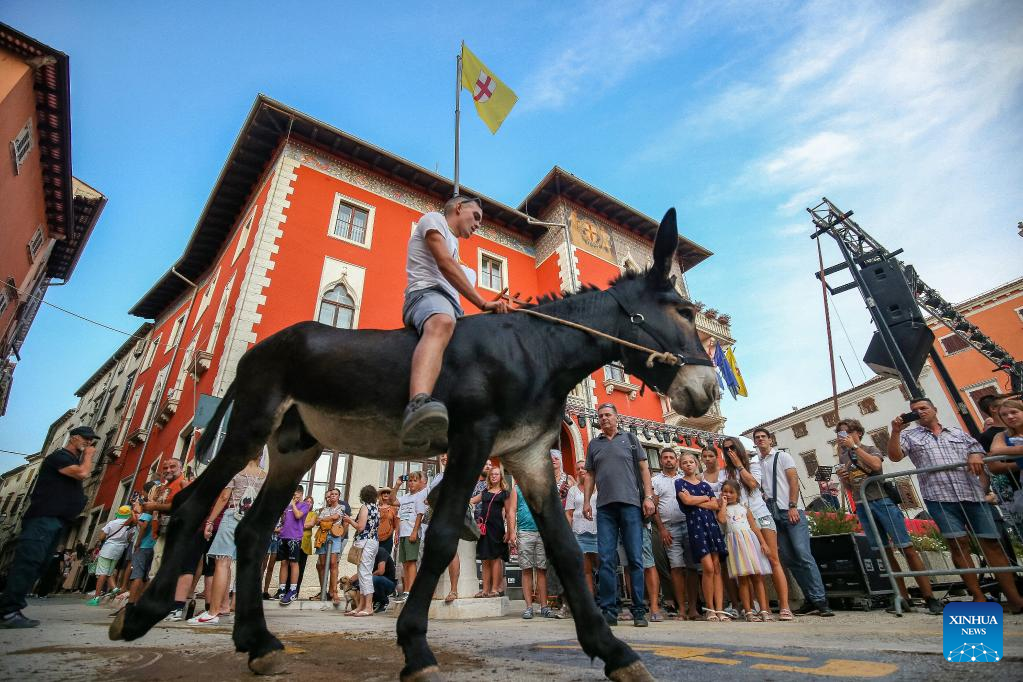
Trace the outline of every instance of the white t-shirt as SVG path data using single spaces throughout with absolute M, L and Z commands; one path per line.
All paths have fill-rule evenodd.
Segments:
M 762 487 L 755 488 L 752 493 L 748 493 L 745 486 L 742 481 L 739 475 L 736 479 L 740 486 L 740 504 L 748 507 L 755 518 L 762 518 L 766 516 L 770 516 L 770 511 L 767 506 L 762 493 Z M 758 484 L 763 485 L 763 478 L 761 466 L 758 461 L 753 461 L 749 463 L 748 472 L 754 477 Z M 781 474 L 781 462 L 779 462 L 779 474 Z
M 439 288 L 448 294 L 455 303 L 459 301 L 459 293 L 444 276 L 426 242 L 426 237 L 429 232 L 438 231 L 444 239 L 448 252 L 461 267 L 471 285 L 476 286 L 476 271 L 461 262 L 459 255 L 459 246 L 457 237 L 451 231 L 443 214 L 436 212 L 425 213 L 418 222 L 408 242 L 407 269 L 408 284 L 405 291 L 406 295 L 415 291 L 426 288 Z
M 125 548 L 134 537 L 134 527 L 125 528 L 128 519 L 114 519 L 105 525 L 102 530 L 106 538 L 104 541 L 99 554 L 100 557 L 108 559 L 117 559 L 121 557 Z
M 574 486 L 569 489 L 565 503 L 565 510 L 573 510 L 572 525 L 572 529 L 575 534 L 588 533 L 597 534 L 596 519 L 597 497 L 598 492 L 595 490 L 591 497 L 591 507 L 594 511 L 594 518 L 588 521 L 583 514 L 583 509 L 585 498 L 584 491 L 577 486 Z
M 426 513 L 427 507 L 425 503 L 427 492 L 425 488 L 417 493 L 398 496 L 396 500 L 399 506 L 398 512 L 399 524 L 399 538 L 409 537 L 412 533 L 417 515 Z
M 713 491 L 716 498 L 720 498 L 721 489 L 723 484 L 727 479 L 727 472 L 723 469 L 718 469 L 716 476 L 716 480 L 713 480 L 705 473 L 701 475 L 701 479 L 708 483 Z
M 768 455 L 759 457 L 763 475 L 762 482 L 763 494 L 766 499 L 775 499 L 778 509 L 783 512 L 787 511 L 790 499 L 790 489 L 785 472 L 789 469 L 795 469 L 796 465 L 791 455 L 786 452 L 773 449 Z M 797 495 L 796 504 L 801 511 L 804 507 L 801 496 Z M 777 481 L 773 480 L 776 456 L 777 458 Z
M 675 480 L 683 476 L 679 472 L 672 478 L 661 472 L 651 478 L 653 493 L 658 503 L 658 511 L 663 524 L 674 524 L 686 522 L 685 516 L 681 509 L 676 496 Z

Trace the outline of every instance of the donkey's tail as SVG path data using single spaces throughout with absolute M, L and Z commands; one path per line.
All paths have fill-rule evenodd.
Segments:
M 235 391 L 235 384 L 233 381 L 229 386 L 209 422 L 204 430 L 196 447 L 196 461 L 203 462 L 207 459 L 207 455 L 212 447 L 220 430 L 220 426 L 225 415 L 233 403 Z

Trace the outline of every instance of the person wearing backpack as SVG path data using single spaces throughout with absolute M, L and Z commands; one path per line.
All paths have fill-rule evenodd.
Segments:
M 228 615 L 230 611 L 228 588 L 231 578 L 231 562 L 236 558 L 235 529 L 253 504 L 266 478 L 266 473 L 259 465 L 259 456 L 249 461 L 244 469 L 233 477 L 214 504 L 204 528 L 205 539 L 214 538 L 207 553 L 216 563 L 211 588 L 207 590 L 207 610 L 188 620 L 189 624 L 218 624 L 221 614 Z M 219 516 L 219 528 L 216 523 Z

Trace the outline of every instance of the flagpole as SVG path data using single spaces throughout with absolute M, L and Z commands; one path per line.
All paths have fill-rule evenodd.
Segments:
M 462 73 L 462 57 L 461 50 L 456 58 L 456 86 L 455 109 L 454 161 L 454 189 L 453 194 L 458 196 L 459 192 L 460 161 L 459 155 L 460 115 L 460 97 Z

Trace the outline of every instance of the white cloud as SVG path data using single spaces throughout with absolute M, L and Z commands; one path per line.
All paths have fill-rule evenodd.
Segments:
M 731 181 L 719 182 L 709 200 L 761 202 L 769 229 L 752 231 L 726 254 L 728 261 L 752 259 L 742 278 L 716 290 L 714 304 L 733 313 L 733 331 L 751 398 L 723 406 L 732 432 L 821 399 L 831 392 L 820 289 L 812 274 L 818 267 L 814 244 L 799 237 L 812 231 L 805 209 L 826 195 L 845 210 L 854 209 L 860 225 L 890 249 L 905 248 L 903 258 L 948 299 L 959 300 L 1018 276 L 1023 249 L 1013 229 L 1023 197 L 1023 168 L 1017 159 L 1023 131 L 1019 114 L 1023 88 L 1023 4 L 953 1 L 920 4 L 913 12 L 900 5 L 808 5 L 789 41 L 763 57 L 764 68 L 685 115 L 638 156 L 648 162 L 666 158 L 685 147 L 727 139 L 732 132 L 763 130 L 762 146 L 736 168 Z M 831 317 L 836 345 L 855 382 L 861 381 L 860 358 L 874 329 L 855 290 L 835 299 L 851 340 L 847 341 L 835 316 Z M 825 239 L 825 266 L 839 261 L 833 243 Z M 839 362 L 839 390 L 849 385 Z M 828 25 L 842 28 L 834 41 Z M 690 282 L 699 295 L 699 274 Z M 834 285 L 849 280 L 835 274 Z
M 701 11 L 699 3 L 688 4 L 682 9 L 667 2 L 642 2 L 638 0 L 617 1 L 590 4 L 588 11 L 575 15 L 559 29 L 552 45 L 557 47 L 542 57 L 542 65 L 530 76 L 522 80 L 527 84 L 522 90 L 519 104 L 525 109 L 561 109 L 570 103 L 595 99 L 620 82 L 641 65 L 656 60 L 677 47 L 683 30 L 695 21 Z

